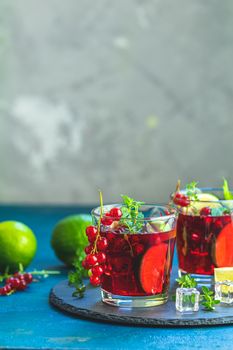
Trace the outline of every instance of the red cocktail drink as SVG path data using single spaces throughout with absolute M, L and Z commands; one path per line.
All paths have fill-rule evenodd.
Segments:
M 179 207 L 179 213 L 177 223 L 177 246 L 179 265 L 179 274 L 186 273 L 193 274 L 197 280 L 205 282 L 211 282 L 215 267 L 233 267 L 233 223 L 232 219 L 233 205 L 233 200 L 228 200 L 224 199 L 223 191 L 219 189 L 200 189 L 196 188 L 195 191 L 178 191 L 173 196 L 174 203 Z
M 164 233 L 153 233 L 129 234 L 108 232 L 102 234 L 108 239 L 108 248 L 106 252 L 107 259 L 106 266 L 101 285 L 103 290 L 116 295 L 129 296 L 144 296 L 166 294 L 168 290 L 169 286 L 171 266 L 175 242 L 175 230 Z
M 207 217 L 179 214 L 177 225 L 177 247 L 179 263 L 179 267 L 183 272 L 187 273 L 205 275 L 213 275 L 215 267 L 228 266 L 233 266 L 233 251 L 227 253 L 228 247 L 228 240 L 233 240 L 233 229 L 232 220 L 230 215 Z M 230 241 L 229 249 L 233 248 Z
M 101 266 L 103 272 L 99 278 L 103 302 L 113 305 L 120 306 L 134 306 L 138 307 L 151 306 L 162 304 L 166 302 L 168 298 L 168 293 L 176 233 L 175 229 L 176 223 L 176 216 L 174 211 L 165 206 L 143 205 L 136 209 L 131 210 L 124 202 L 122 205 L 106 206 L 95 209 L 92 213 L 95 225 L 98 229 L 97 240 L 91 244 L 92 250 L 91 254 L 97 257 L 97 267 L 100 241 L 106 242 L 106 247 L 104 250 L 105 261 Z M 112 211 L 117 213 L 117 207 L 123 215 L 117 219 L 110 215 Z M 93 273 L 99 269 L 94 266 Z M 90 236 L 89 242 L 93 241 Z M 93 262 L 96 260 L 92 257 Z

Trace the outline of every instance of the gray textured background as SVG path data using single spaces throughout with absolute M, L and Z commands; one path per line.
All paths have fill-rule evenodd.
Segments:
M 89 203 L 98 201 L 97 189 L 102 188 L 106 202 L 117 200 L 121 192 L 146 201 L 165 201 L 180 176 L 184 183 L 194 179 L 200 181 L 202 185 L 219 184 L 225 175 L 233 185 L 233 69 L 233 0 L 116 0 L 66 0 L 0 0 L 0 170 L 0 202 L 28 202 Z

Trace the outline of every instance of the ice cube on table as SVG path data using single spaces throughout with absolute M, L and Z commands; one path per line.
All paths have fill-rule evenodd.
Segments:
M 199 309 L 200 292 L 195 288 L 177 288 L 176 291 L 176 308 L 179 312 L 186 313 L 197 312 Z
M 221 303 L 229 304 L 233 304 L 233 282 L 231 281 L 226 281 L 228 280 L 224 281 L 215 282 L 215 298 L 216 300 L 220 300 Z

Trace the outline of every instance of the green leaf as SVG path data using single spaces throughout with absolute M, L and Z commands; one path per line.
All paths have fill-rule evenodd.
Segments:
M 197 283 L 194 278 L 193 278 L 188 274 L 187 274 L 175 280 L 178 282 L 178 283 L 180 287 L 185 288 L 195 288 L 197 285 Z
M 223 182 L 223 189 L 224 199 L 227 200 L 233 200 L 233 194 L 230 192 L 228 184 L 228 182 L 224 177 Z
M 203 285 L 202 290 L 203 293 L 208 295 L 209 291 L 209 290 L 205 285 L 204 287 Z
M 192 182 L 186 185 L 186 193 L 189 198 L 194 201 L 197 200 L 198 200 L 197 191 L 197 186 L 198 182 L 192 181 Z
M 125 195 L 121 195 L 121 196 L 123 200 L 123 205 L 121 208 L 122 212 L 122 216 L 120 222 L 123 225 L 128 228 L 128 229 L 131 233 L 135 233 L 139 231 L 142 227 L 144 223 L 143 220 L 144 216 L 143 213 L 139 212 L 140 207 L 145 203 L 143 202 L 135 201 L 134 199 L 129 197 Z
M 191 297 L 191 301 L 194 305 L 196 299 L 195 296 L 195 294 L 192 294 Z

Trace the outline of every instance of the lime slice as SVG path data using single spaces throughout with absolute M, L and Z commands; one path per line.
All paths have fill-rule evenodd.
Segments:
M 219 282 L 228 280 L 229 281 L 233 281 L 233 267 L 225 267 L 221 268 L 215 268 L 214 270 L 214 274 L 215 282 Z
M 215 208 L 221 208 L 222 206 L 220 202 L 219 201 L 218 197 L 215 196 L 215 195 L 208 193 L 201 193 L 197 194 L 197 201 L 191 201 L 191 208 L 189 209 L 199 212 L 202 208 L 206 207 Z

